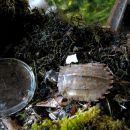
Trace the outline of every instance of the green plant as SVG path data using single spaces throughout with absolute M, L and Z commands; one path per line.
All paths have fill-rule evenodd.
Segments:
M 89 110 L 82 112 L 78 112 L 75 117 L 73 117 L 67 118 L 67 117 L 62 120 L 54 121 L 54 122 L 50 120 L 45 120 L 41 123 L 40 124 L 36 123 L 33 124 L 31 130 L 42 130 L 44 128 L 48 128 L 50 130 L 83 130 L 84 128 L 86 129 L 87 127 L 94 128 L 96 130 L 126 130 L 130 130 L 130 129 L 125 126 L 124 122 L 119 120 L 115 120 L 111 117 L 104 115 L 101 116 L 99 107 L 95 106 L 93 108 L 92 106 Z
M 66 15 L 69 18 L 73 16 L 83 16 L 81 17 L 85 20 L 87 24 L 91 24 L 95 22 L 99 22 L 103 24 L 105 23 L 109 16 L 112 8 L 115 2 L 115 0 L 104 0 L 106 1 L 102 0 L 65 0 L 67 1 L 61 0 L 49 0 L 49 4 L 51 5 L 52 4 L 58 7 L 58 9 L 62 10 Z

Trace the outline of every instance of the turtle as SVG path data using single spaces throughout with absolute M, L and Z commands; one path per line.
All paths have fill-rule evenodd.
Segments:
M 92 101 L 96 101 L 101 98 L 104 96 L 102 95 L 109 93 L 109 88 L 110 90 L 113 86 L 114 81 L 114 77 L 112 72 L 109 67 L 105 64 L 101 63 L 87 63 L 85 64 L 74 64 L 65 66 L 61 66 L 60 69 L 58 77 L 58 81 L 57 85 L 59 93 L 64 97 L 68 99 L 72 99 L 74 100 L 91 102 Z

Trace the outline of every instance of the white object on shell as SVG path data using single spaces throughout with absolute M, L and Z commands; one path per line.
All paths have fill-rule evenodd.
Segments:
M 66 59 L 66 64 L 75 63 L 79 62 L 78 61 L 76 54 L 72 54 L 74 55 L 69 55 Z

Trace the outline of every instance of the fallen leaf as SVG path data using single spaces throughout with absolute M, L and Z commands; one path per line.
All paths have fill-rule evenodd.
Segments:
M 53 98 L 49 99 L 47 101 L 43 101 L 36 104 L 36 106 L 47 107 L 55 108 L 59 106 L 58 102 Z

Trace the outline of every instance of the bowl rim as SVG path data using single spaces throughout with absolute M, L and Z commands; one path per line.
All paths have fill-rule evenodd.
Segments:
M 31 100 L 33 97 L 36 87 L 36 81 L 35 76 L 31 67 L 24 62 L 18 59 L 14 58 L 0 58 L 0 62 L 3 61 L 10 61 L 10 60 L 14 62 L 18 62 L 18 63 L 22 64 L 22 65 L 26 70 L 27 71 L 29 72 L 30 76 L 28 77 L 31 77 L 31 85 L 30 88 L 32 89 L 27 91 L 27 95 L 26 99 L 25 99 L 16 105 L 6 110 L 4 110 L 0 111 L 0 117 L 4 117 L 9 116 L 19 111 L 25 107 Z

